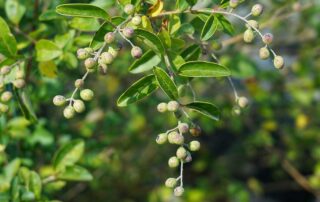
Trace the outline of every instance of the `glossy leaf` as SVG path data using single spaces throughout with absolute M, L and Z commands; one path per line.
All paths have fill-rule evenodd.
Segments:
M 210 39 L 213 36 L 217 29 L 219 24 L 218 25 L 218 21 L 217 19 L 214 15 L 210 15 L 210 16 L 207 20 L 202 30 L 201 35 L 201 39 L 202 41 L 206 41 Z
M 0 17 L 0 53 L 8 57 L 12 57 L 16 56 L 17 52 L 17 43 L 15 38 L 12 34 L 9 28 L 9 27 L 3 18 Z
M 26 7 L 17 0 L 6 0 L 5 7 L 5 11 L 8 18 L 11 22 L 18 25 L 21 20 L 26 11 Z
M 71 166 L 67 166 L 65 170 L 58 174 L 57 177 L 60 180 L 77 181 L 89 181 L 93 179 L 93 177 L 89 172 L 88 170 L 82 167 L 75 165 Z
M 193 102 L 186 105 L 185 106 L 190 109 L 194 110 L 210 118 L 210 119 L 217 120 L 215 121 L 219 120 L 220 114 L 219 109 L 214 105 L 208 102 L 204 102 L 196 101 L 197 102 Z
M 86 17 L 101 18 L 105 20 L 108 20 L 110 17 L 108 13 L 104 10 L 96 6 L 94 6 L 90 4 L 75 3 L 73 4 L 64 4 L 57 6 L 56 11 L 58 13 L 62 15 L 76 17 Z
M 141 39 L 142 39 L 143 42 L 153 50 L 156 52 L 160 52 L 162 55 L 164 52 L 164 47 L 161 41 L 158 36 L 151 32 L 147 31 L 143 29 L 136 29 L 135 32 L 136 36 Z
M 62 50 L 54 43 L 51 41 L 43 39 L 42 39 L 36 43 L 36 47 L 37 61 L 48 61 L 58 57 L 62 54 Z
M 142 55 L 142 57 L 134 61 L 134 62 L 129 68 L 129 70 L 130 72 L 135 74 L 144 72 L 150 70 L 155 66 L 159 64 L 161 62 L 161 58 L 151 50 L 148 51 Z
M 182 51 L 180 55 L 184 58 L 185 61 L 194 61 L 199 59 L 201 53 L 201 49 L 200 45 L 194 44 L 188 47 L 183 51 Z
M 218 22 L 221 29 L 226 33 L 232 36 L 234 33 L 235 32 L 234 29 L 233 25 L 222 15 L 217 15 L 216 20 L 217 18 L 217 22 Z
M 72 19 L 70 23 L 70 27 L 71 27 L 78 30 L 86 32 L 92 32 L 97 31 L 100 27 L 100 25 L 98 19 L 92 18 L 84 18 L 76 17 Z
M 173 81 L 172 81 L 170 77 L 164 70 L 159 67 L 155 67 L 153 71 L 155 75 L 159 85 L 161 88 L 168 96 L 170 98 L 173 100 L 177 100 L 179 96 L 178 93 L 177 87 Z
M 216 63 L 211 62 L 199 61 L 190 61 L 192 62 L 188 62 L 182 65 L 179 70 L 179 74 L 180 76 L 189 77 L 219 77 L 230 76 L 231 74 L 230 70 L 223 66 Z
M 142 78 L 130 86 L 119 98 L 117 102 L 117 105 L 120 107 L 124 107 L 130 104 L 137 102 L 153 93 L 158 87 L 157 81 L 154 75 L 149 75 Z

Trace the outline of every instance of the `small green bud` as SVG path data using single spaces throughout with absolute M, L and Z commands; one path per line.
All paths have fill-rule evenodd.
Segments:
M 84 63 L 85 67 L 90 70 L 90 69 L 94 69 L 94 68 L 97 64 L 96 60 L 93 58 L 87 58 Z
M 167 111 L 167 103 L 161 102 L 163 103 L 158 104 L 157 107 L 158 112 L 163 113 Z
M 274 60 L 274 64 L 275 68 L 280 69 L 282 69 L 284 66 L 284 60 L 282 56 L 275 56 Z
M 1 113 L 5 113 L 8 112 L 9 108 L 8 106 L 2 103 L 0 103 L 0 111 Z
M 0 74 L 2 75 L 6 75 L 10 73 L 11 69 L 11 67 L 9 66 L 3 66 L 0 70 Z
M 71 106 L 68 106 L 64 109 L 63 114 L 66 119 L 70 119 L 74 117 L 75 113 L 75 109 Z
M 135 46 L 131 49 L 131 53 L 132 57 L 137 59 L 141 57 L 142 55 L 142 49 L 140 47 L 136 46 Z
M 194 126 L 192 126 L 189 131 L 192 136 L 197 137 L 201 134 L 201 130 L 200 126 L 196 125 Z
M 100 74 L 102 75 L 106 75 L 108 70 L 108 66 L 105 64 L 99 64 L 98 69 Z
M 165 133 L 162 133 L 158 135 L 156 139 L 156 143 L 159 144 L 163 144 L 167 141 L 168 137 L 169 136 Z
M 272 43 L 273 41 L 273 34 L 269 33 L 265 34 L 263 36 L 263 42 L 268 45 Z
M 229 2 L 229 6 L 232 8 L 236 8 L 239 4 L 239 0 L 230 0 Z
M 65 97 L 61 95 L 58 95 L 54 97 L 53 100 L 53 104 L 56 106 L 63 106 L 66 102 L 66 98 Z
M 200 142 L 198 141 L 191 141 L 189 144 L 190 151 L 198 151 L 200 148 Z
M 99 64 L 111 64 L 113 62 L 114 58 L 112 54 L 108 52 L 103 52 L 100 57 L 99 62 Z
M 127 27 L 122 30 L 123 35 L 127 38 L 132 38 L 134 34 L 134 29 L 130 28 L 131 27 Z
M 174 194 L 177 198 L 178 197 L 182 196 L 184 192 L 184 188 L 180 186 L 178 188 L 177 186 L 174 190 Z
M 13 96 L 11 92 L 10 91 L 6 91 L 2 93 L 1 97 L 1 101 L 5 103 L 10 101 L 11 100 Z
M 246 24 L 247 28 L 254 28 L 259 29 L 259 23 L 255 20 L 249 20 L 247 26 Z
M 84 85 L 84 81 L 81 79 L 77 79 L 74 84 L 76 88 L 80 88 Z
M 77 58 L 81 60 L 84 60 L 88 58 L 89 57 L 89 53 L 84 49 L 78 49 L 77 52 Z
M 136 26 L 140 25 L 142 20 L 140 16 L 134 16 L 131 21 L 133 25 L 137 25 Z
M 80 95 L 81 98 L 86 101 L 89 101 L 93 99 L 94 95 L 93 91 L 89 89 L 83 89 L 85 90 L 81 90 Z
M 18 79 L 23 79 L 24 77 L 24 71 L 20 69 L 15 73 L 15 78 Z
M 175 131 L 173 131 L 169 133 L 168 136 L 168 141 L 170 144 L 174 144 L 181 145 L 184 143 L 184 136 Z
M 115 38 L 115 34 L 113 32 L 109 32 L 105 34 L 104 38 L 105 42 L 109 44 L 113 42 L 114 42 Z
M 260 16 L 263 12 L 263 6 L 260 4 L 255 4 L 252 8 L 251 12 L 253 16 Z
M 178 128 L 179 132 L 182 133 L 187 133 L 189 130 L 189 125 L 186 123 L 179 123 Z
M 172 188 L 176 186 L 177 182 L 178 181 L 174 178 L 168 178 L 165 182 L 165 186 L 169 188 Z
M 170 157 L 168 161 L 168 164 L 170 168 L 174 168 L 178 167 L 180 162 L 178 158 L 175 156 L 171 157 Z
M 248 106 L 249 102 L 249 100 L 245 97 L 239 97 L 237 101 L 240 108 L 246 108 Z
M 125 5 L 124 10 L 125 13 L 129 15 L 133 14 L 135 10 L 134 5 L 130 4 L 126 4 L 128 5 Z
M 181 146 L 177 149 L 176 154 L 176 156 L 180 159 L 185 159 L 187 155 L 187 150 L 182 146 Z
M 264 47 L 262 47 L 261 49 L 260 47 L 259 54 L 260 59 L 265 60 L 269 58 L 270 56 L 270 52 L 268 48 Z
M 254 40 L 255 36 L 252 30 L 253 29 L 247 29 L 244 33 L 243 38 L 246 43 L 250 43 Z
M 177 101 L 170 101 L 169 103 L 168 101 L 167 109 L 168 107 L 168 111 L 173 112 L 175 112 L 179 109 L 180 105 Z
M 24 79 L 15 79 L 17 80 L 13 81 L 13 85 L 17 88 L 20 89 L 24 87 L 25 87 L 26 83 Z

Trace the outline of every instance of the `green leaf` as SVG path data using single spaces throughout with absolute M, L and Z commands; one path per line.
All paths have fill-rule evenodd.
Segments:
M 44 62 L 39 62 L 39 66 L 38 67 L 40 72 L 42 76 L 50 78 L 56 78 L 57 76 L 57 72 L 58 72 L 56 64 L 52 61 L 46 61 Z
M 65 170 L 58 174 L 57 177 L 59 180 L 76 181 L 90 181 L 94 178 L 93 177 L 89 172 L 89 171 L 82 167 L 75 165 L 73 166 L 67 166 Z
M 54 43 L 51 41 L 43 39 L 42 39 L 36 43 L 36 47 L 37 61 L 48 61 L 58 57 L 62 54 L 62 50 Z
M 164 54 L 164 47 L 161 41 L 158 36 L 151 32 L 141 29 L 136 29 L 135 31 L 135 35 L 139 38 L 149 47 L 156 52 L 160 52 L 160 54 Z
M 17 0 L 6 0 L 5 7 L 5 11 L 7 16 L 11 22 L 17 25 L 19 23 L 26 11 L 26 7 Z
M 187 2 L 190 6 L 194 6 L 197 2 L 197 0 L 186 0 Z
M 220 113 L 218 108 L 214 105 L 208 102 L 207 102 L 195 101 L 197 102 L 193 102 L 186 105 L 184 106 L 190 109 L 194 110 L 210 118 L 211 119 L 218 121 L 220 116 Z
M 201 53 L 201 49 L 200 45 L 194 44 L 188 47 L 183 51 L 182 51 L 180 55 L 184 58 L 185 61 L 194 61 L 199 59 Z
M 171 16 L 170 16 L 169 20 L 168 29 L 170 34 L 172 35 L 176 33 L 179 29 L 181 26 L 180 16 L 179 18 L 177 15 L 173 15 Z
M 15 57 L 17 53 L 17 44 L 16 40 L 12 34 L 9 28 L 9 27 L 3 18 L 0 17 L 0 53 L 8 57 Z
M 201 39 L 202 41 L 206 41 L 210 39 L 213 36 L 217 29 L 219 24 L 217 18 L 212 14 L 207 20 L 202 30 L 201 35 Z
M 134 61 L 134 62 L 129 68 L 129 70 L 130 72 L 135 74 L 144 72 L 150 70 L 155 66 L 159 64 L 161 62 L 161 58 L 151 50 L 150 50 L 146 52 L 142 55 L 142 57 Z
M 30 102 L 30 100 L 28 96 L 24 91 L 20 92 L 19 90 L 15 88 L 14 91 L 14 93 L 17 99 L 21 110 L 25 118 L 33 123 L 36 123 L 37 121 L 37 117 L 33 108 Z
M 41 177 L 38 175 L 39 174 L 33 171 L 31 171 L 30 174 L 30 191 L 32 191 L 35 195 L 36 199 L 40 199 L 41 198 L 42 186 L 42 182 Z
M 10 163 L 5 166 L 3 172 L 5 177 L 7 181 L 11 181 L 16 174 L 17 174 L 21 164 L 21 160 L 17 158 L 13 160 Z
M 74 140 L 70 142 L 61 147 L 56 153 L 53 161 L 53 165 L 56 171 L 57 170 L 61 170 L 65 169 L 66 166 L 70 166 L 75 164 L 81 157 L 83 155 L 84 149 L 85 144 L 83 140 Z
M 179 74 L 180 76 L 189 77 L 219 77 L 230 76 L 231 74 L 230 70 L 223 66 L 216 63 L 201 61 L 190 61 L 192 62 L 188 62 L 182 65 L 179 70 Z
M 62 15 L 76 17 L 86 17 L 101 18 L 105 20 L 108 20 L 110 17 L 108 13 L 104 10 L 98 7 L 94 6 L 90 4 L 75 3 L 73 4 L 64 4 L 57 6 L 56 11 L 58 13 Z
M 176 2 L 176 6 L 175 6 L 177 10 L 182 11 L 186 10 L 189 6 L 189 5 L 186 0 L 177 0 Z
M 177 100 L 179 96 L 178 97 L 178 92 L 177 87 L 174 82 L 173 82 L 169 76 L 164 70 L 159 67 L 155 67 L 153 71 L 155 75 L 159 85 L 164 92 L 168 95 L 168 97 L 174 100 Z
M 52 20 L 63 19 L 64 17 L 60 15 L 54 10 L 48 10 L 44 12 L 39 16 L 39 20 L 42 21 L 48 21 Z
M 217 15 L 216 20 L 217 18 L 217 21 L 224 32 L 232 36 L 234 33 L 235 32 L 234 29 L 233 25 L 222 15 Z
M 70 23 L 70 27 L 71 27 L 78 30 L 86 32 L 90 32 L 97 31 L 100 27 L 100 25 L 98 19 L 92 18 L 84 18 L 76 17 L 72 19 Z
M 155 91 L 158 87 L 157 81 L 154 75 L 149 75 L 142 78 L 130 86 L 119 98 L 117 102 L 117 105 L 120 107 L 124 107 L 128 105 L 139 101 L 144 98 L 148 96 Z

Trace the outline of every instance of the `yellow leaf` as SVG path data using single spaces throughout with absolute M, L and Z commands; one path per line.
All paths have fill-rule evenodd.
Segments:
M 40 62 L 39 64 L 39 68 L 41 75 L 47 77 L 52 78 L 56 78 L 57 76 L 57 68 L 56 64 L 52 61 L 47 61 L 43 62 Z
M 145 30 L 152 31 L 153 31 L 151 23 L 148 17 L 146 16 L 142 16 L 142 26 Z
M 151 7 L 150 8 L 148 12 L 149 16 L 154 17 L 158 15 L 162 12 L 164 4 L 162 0 L 158 0 L 156 4 L 155 4 Z

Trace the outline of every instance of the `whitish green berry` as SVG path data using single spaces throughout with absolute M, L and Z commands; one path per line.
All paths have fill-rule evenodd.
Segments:
M 189 125 L 186 123 L 179 123 L 178 128 L 179 132 L 182 133 L 187 133 L 189 130 Z
M 115 59 L 118 55 L 119 51 L 121 48 L 120 44 L 119 46 L 117 45 L 111 45 L 113 46 L 109 46 L 108 51 Z
M 83 49 L 85 50 L 88 54 L 90 54 L 94 53 L 94 49 L 89 47 Z
M 9 66 L 3 66 L 0 70 L 0 74 L 2 75 L 6 75 L 10 73 L 11 69 L 11 67 Z
M 86 101 L 89 101 L 93 99 L 94 95 L 93 91 L 89 89 L 83 89 L 85 90 L 81 90 L 80 95 L 81 98 Z
M 70 119 L 74 117 L 75 113 L 75 109 L 71 106 L 68 106 L 64 109 L 63 114 L 66 119 Z
M 158 104 L 157 107 L 158 112 L 163 113 L 167 111 L 167 103 L 163 103 L 165 102 Z
M 15 73 L 15 78 L 18 79 L 23 79 L 24 77 L 24 71 L 20 69 Z
M 84 49 L 78 49 L 77 52 L 77 58 L 81 60 L 87 59 L 89 57 L 89 53 Z
M 170 168 L 174 168 L 178 167 L 180 162 L 178 158 L 175 156 L 171 157 L 170 157 L 168 161 L 168 164 Z
M 190 151 L 198 151 L 200 148 L 200 142 L 198 141 L 191 141 L 189 144 Z
M 270 56 L 270 52 L 268 48 L 264 47 L 262 47 L 261 49 L 260 47 L 259 53 L 259 57 L 263 60 L 265 60 L 269 58 Z
M 201 130 L 200 126 L 196 125 L 194 126 L 192 126 L 189 131 L 192 136 L 197 137 L 201 134 Z
M 229 2 L 229 6 L 232 8 L 236 8 L 239 4 L 239 0 L 230 0 Z
M 174 178 L 168 178 L 165 182 L 165 186 L 169 188 L 172 188 L 176 186 L 177 182 L 178 181 Z
M 178 197 L 182 196 L 184 192 L 184 188 L 180 186 L 178 188 L 177 186 L 174 190 L 174 194 L 177 198 Z
M 134 29 L 129 27 L 127 27 L 122 30 L 123 35 L 127 38 L 132 38 L 134 34 Z
M 176 156 L 180 159 L 185 159 L 187 155 L 187 150 L 182 146 L 178 148 L 176 152 Z
M 57 106 L 61 106 L 65 104 L 66 102 L 66 98 L 65 97 L 61 95 L 58 95 L 54 97 L 53 100 L 53 104 Z
M 239 115 L 241 114 L 241 108 L 238 106 L 234 106 L 232 110 L 233 114 L 238 116 Z
M 93 58 L 87 58 L 84 63 L 85 67 L 90 70 L 91 69 L 93 69 L 97 64 L 96 60 Z
M 243 38 L 246 43 L 250 43 L 254 40 L 255 36 L 253 31 L 251 30 L 253 29 L 247 29 L 244 33 Z
M 135 10 L 134 5 L 130 4 L 126 4 L 128 5 L 125 5 L 124 10 L 125 13 L 129 15 L 133 14 Z
M 282 69 L 284 66 L 284 60 L 282 56 L 275 56 L 274 60 L 274 64 L 275 68 L 280 69 Z
M 251 12 L 253 16 L 260 16 L 262 14 L 263 10 L 263 6 L 260 4 L 255 4 L 252 8 Z
M 2 103 L 0 103 L 0 111 L 1 113 L 5 113 L 8 112 L 9 108 L 8 106 Z
M 184 142 L 184 136 L 175 131 L 173 131 L 169 133 L 168 136 L 168 142 L 172 144 L 182 145 Z
M 254 28 L 259 29 L 259 23 L 255 20 L 249 20 L 247 26 L 246 24 L 247 28 Z
M 6 103 L 7 102 L 11 100 L 13 96 L 11 92 L 10 91 L 6 91 L 2 93 L 1 97 L 1 101 Z
M 84 81 L 81 79 L 77 79 L 74 84 L 76 88 L 80 88 L 84 85 Z
M 177 101 L 170 101 L 167 106 L 168 110 L 168 111 L 173 112 L 175 112 L 179 109 L 180 105 Z
M 102 64 L 111 64 L 113 62 L 114 58 L 112 54 L 108 52 L 103 52 L 100 57 L 99 63 Z
M 133 25 L 137 25 L 136 26 L 140 25 L 142 20 L 140 16 L 136 16 L 134 17 L 133 17 L 131 21 Z
M 263 42 L 268 45 L 272 43 L 273 41 L 273 34 L 269 33 L 267 33 L 263 35 Z
M 19 89 L 24 87 L 26 84 L 25 80 L 23 79 L 17 79 L 13 81 L 13 85 L 17 88 Z
M 106 75 L 108 70 L 108 66 L 105 64 L 99 64 L 99 65 L 98 69 L 100 74 L 102 75 Z
M 239 107 L 244 108 L 248 106 L 249 102 L 249 100 L 245 97 L 239 97 L 237 102 L 238 102 Z
M 137 59 L 141 57 L 142 55 L 142 49 L 140 47 L 136 46 L 135 46 L 131 49 L 131 53 L 132 57 Z
M 157 144 L 163 144 L 167 141 L 168 137 L 169 136 L 165 133 L 162 133 L 158 135 L 156 139 Z
M 113 32 L 109 32 L 105 34 L 104 38 L 105 42 L 109 44 L 113 42 L 114 42 L 115 38 L 115 34 Z
M 83 101 L 81 100 L 74 100 L 73 106 L 74 110 L 78 113 L 83 113 L 81 112 L 85 111 L 85 105 Z

